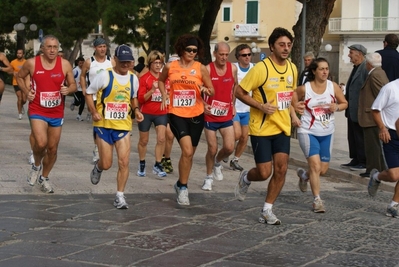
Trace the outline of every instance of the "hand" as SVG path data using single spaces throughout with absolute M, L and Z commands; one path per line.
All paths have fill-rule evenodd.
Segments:
M 34 100 L 36 92 L 35 90 L 31 89 L 28 94 L 27 99 L 30 103 L 31 102 Z
M 304 101 L 298 101 L 296 104 L 296 106 L 294 108 L 297 113 L 301 115 L 305 114 L 304 113 L 305 107 Z
M 94 121 L 98 121 L 102 120 L 102 117 L 98 112 L 94 111 L 96 112 L 92 113 L 92 120 Z
M 154 91 L 158 88 L 158 81 L 153 81 L 152 88 L 153 92 Z
M 292 117 L 291 121 L 293 126 L 296 127 L 298 127 L 298 129 L 301 125 L 301 121 L 296 114 L 292 116 L 290 117 Z
M 338 108 L 338 103 L 331 103 L 329 108 L 330 112 L 336 112 Z
M 202 94 L 203 93 L 209 96 L 212 96 L 213 94 L 212 90 L 209 88 L 202 86 L 200 86 L 200 90 Z
M 61 86 L 61 91 L 60 89 L 61 94 L 65 96 L 69 94 L 69 88 L 65 86 Z
M 204 113 L 208 115 L 211 115 L 211 106 L 205 103 L 204 104 Z
M 261 103 L 261 107 L 260 110 L 266 114 L 271 115 L 275 113 L 278 108 L 277 106 L 273 105 L 271 104 L 273 104 L 275 100 L 272 100 L 272 101 L 262 104 Z
M 379 139 L 385 143 L 388 143 L 391 139 L 388 129 L 384 128 L 382 129 L 380 129 L 379 134 Z
M 144 119 L 144 117 L 142 113 L 137 109 L 136 108 L 135 114 L 135 118 L 137 122 L 142 122 Z

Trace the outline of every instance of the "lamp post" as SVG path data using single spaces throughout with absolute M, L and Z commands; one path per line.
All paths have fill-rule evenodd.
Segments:
M 251 51 L 253 56 L 252 59 L 253 62 L 254 55 L 257 53 L 260 53 L 261 52 L 261 48 L 257 46 L 258 45 L 254 42 L 253 41 L 250 45 L 251 47 Z
M 14 25 L 14 29 L 16 32 L 17 50 L 19 49 L 23 49 L 25 52 L 26 34 L 25 25 L 28 21 L 27 17 L 26 16 L 22 16 L 20 19 L 20 23 L 18 23 Z M 37 30 L 37 26 L 36 24 L 32 24 L 29 26 L 29 30 L 31 31 L 35 31 Z

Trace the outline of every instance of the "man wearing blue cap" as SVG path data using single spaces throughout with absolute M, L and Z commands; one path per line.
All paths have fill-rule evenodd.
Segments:
M 80 82 L 83 94 L 86 95 L 86 89 L 90 84 L 91 82 L 101 70 L 105 70 L 114 66 L 115 66 L 115 62 L 111 57 L 107 55 L 107 48 L 108 48 L 106 40 L 100 37 L 93 41 L 93 44 L 95 51 L 92 57 L 88 58 L 83 65 L 80 78 Z M 93 152 L 93 165 L 99 158 L 98 153 L 98 149 L 95 138 L 95 134 L 93 132 L 94 136 L 94 142 L 95 146 Z M 91 116 L 90 114 L 90 110 L 88 110 L 87 119 L 89 121 Z M 96 101 L 95 94 L 94 97 L 94 101 Z M 88 79 L 86 84 L 86 78 Z
M 121 45 L 116 48 L 114 57 L 115 63 L 115 67 L 99 72 L 86 91 L 86 98 L 87 104 L 92 115 L 94 130 L 99 152 L 99 158 L 90 174 L 92 184 L 98 184 L 103 170 L 107 170 L 112 166 L 113 150 L 115 146 L 118 160 L 117 185 L 117 191 L 114 203 L 114 206 L 119 209 L 127 209 L 128 206 L 125 200 L 124 193 L 125 186 L 127 182 L 129 173 L 130 139 L 130 132 L 132 128 L 132 114 L 134 113 L 136 119 L 139 123 L 144 118 L 138 107 L 137 92 L 139 85 L 138 79 L 134 74 L 129 71 L 133 60 L 132 50 L 126 45 Z M 98 100 L 95 106 L 93 99 L 94 94 Z
M 365 57 L 367 50 L 362 44 L 354 44 L 349 47 L 349 52 L 348 56 L 354 65 L 346 86 L 346 94 L 345 96 L 348 102 L 348 107 L 345 111 L 345 115 L 347 118 L 347 130 L 349 149 L 349 156 L 352 160 L 346 164 L 341 164 L 341 167 L 348 167 L 352 170 L 366 171 L 366 159 L 364 147 L 364 141 L 363 130 L 358 121 L 358 115 L 359 97 L 360 91 L 368 75 L 368 72 L 366 68 L 366 62 Z

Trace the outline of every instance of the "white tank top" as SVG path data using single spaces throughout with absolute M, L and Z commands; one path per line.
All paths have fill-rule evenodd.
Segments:
M 111 58 L 107 56 L 104 62 L 98 62 L 93 55 L 91 58 L 91 62 L 89 72 L 89 76 L 88 74 L 89 80 L 88 78 L 89 84 L 90 84 L 100 71 L 105 70 L 109 68 L 112 68 L 112 64 L 110 59 Z M 96 100 L 96 95 L 93 95 L 93 99 Z
M 333 133 L 335 129 L 334 118 L 334 112 L 329 111 L 329 104 L 337 102 L 335 96 L 333 83 L 329 80 L 327 80 L 327 85 L 325 91 L 321 94 L 317 94 L 312 90 L 310 82 L 305 83 L 305 109 L 304 113 L 301 117 L 301 126 L 298 130 L 298 133 L 306 133 L 311 134 L 317 136 L 324 136 L 329 135 Z
M 236 112 L 239 113 L 243 113 L 248 112 L 250 111 L 250 107 L 238 99 L 237 98 L 235 104 Z M 250 62 L 249 69 L 245 72 L 241 70 L 238 62 L 232 63 L 235 64 L 237 68 L 237 73 L 238 85 L 247 73 L 254 65 L 255 64 L 251 63 Z M 251 91 L 250 94 L 252 93 Z

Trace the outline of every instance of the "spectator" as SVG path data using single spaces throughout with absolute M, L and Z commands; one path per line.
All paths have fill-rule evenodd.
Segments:
M 384 39 L 383 44 L 384 45 L 384 49 L 376 51 L 377 53 L 381 54 L 382 58 L 382 69 L 385 71 L 389 81 L 392 81 L 399 78 L 399 53 L 397 50 L 397 48 L 399 44 L 399 39 L 397 35 L 395 34 L 387 34 Z

